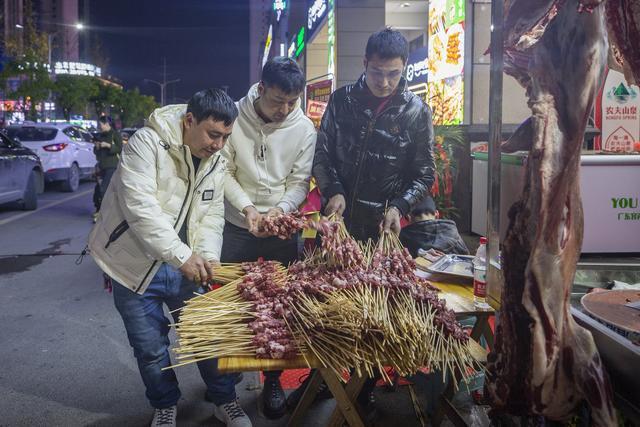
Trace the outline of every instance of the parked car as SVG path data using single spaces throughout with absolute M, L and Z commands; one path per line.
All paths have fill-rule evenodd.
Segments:
M 8 127 L 7 132 L 12 139 L 17 140 L 23 145 L 31 149 L 40 157 L 44 170 L 44 177 L 46 182 L 61 182 L 63 191 L 73 192 L 78 189 L 80 180 L 84 178 L 89 178 L 93 175 L 96 162 L 91 134 L 80 127 L 69 124 L 56 124 L 25 122 L 21 124 Z
M 37 194 L 42 192 L 44 188 L 43 173 L 43 168 L 40 160 L 35 153 L 18 142 L 11 139 L 0 131 L 0 204 L 8 203 L 18 201 L 23 209 L 28 210 L 33 210 L 37 208 Z

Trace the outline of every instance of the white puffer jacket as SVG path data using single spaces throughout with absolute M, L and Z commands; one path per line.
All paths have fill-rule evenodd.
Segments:
M 99 217 L 89 237 L 90 253 L 103 271 L 123 285 L 139 294 L 143 293 L 163 262 L 179 267 L 195 252 L 208 260 L 219 260 L 224 222 L 224 207 L 223 196 L 225 173 L 225 161 L 220 154 L 202 160 L 196 176 L 190 150 L 182 141 L 182 119 L 186 111 L 186 105 L 171 105 L 155 110 L 149 118 L 148 125 L 135 133 L 124 148 L 119 165 L 113 177 L 101 206 Z M 179 240 L 178 233 L 185 220 L 188 220 L 188 245 Z
M 232 133 L 223 151 L 227 161 L 227 169 L 229 173 L 225 187 L 225 205 L 226 219 L 237 226 L 246 228 L 244 217 L 241 213 L 243 208 L 253 205 L 262 213 L 276 206 L 282 208 L 285 213 L 295 210 L 305 199 L 308 192 L 316 141 L 316 132 L 312 122 L 302 113 L 299 100 L 294 109 L 282 123 L 265 123 L 256 112 L 253 103 L 259 97 L 256 83 L 249 91 L 247 95 L 238 102 L 239 116 L 234 125 Z

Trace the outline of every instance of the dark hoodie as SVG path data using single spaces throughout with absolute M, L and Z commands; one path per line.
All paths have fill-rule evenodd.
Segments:
M 435 249 L 448 254 L 469 254 L 469 251 L 461 237 L 454 222 L 450 220 L 437 220 L 435 219 L 416 222 L 405 227 L 401 230 L 400 239 L 403 244 L 410 252 L 413 257 L 418 256 L 418 249 L 428 250 L 429 249 Z

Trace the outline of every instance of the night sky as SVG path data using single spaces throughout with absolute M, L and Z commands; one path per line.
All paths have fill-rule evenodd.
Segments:
M 126 89 L 138 87 L 142 93 L 153 95 L 160 99 L 159 85 L 144 82 L 145 78 L 162 82 L 162 58 L 167 57 L 167 80 L 182 79 L 178 83 L 167 86 L 166 103 L 182 103 L 199 89 L 228 85 L 230 95 L 235 99 L 242 97 L 249 88 L 249 21 L 248 0 L 108 0 L 110 1 L 90 1 L 90 21 L 88 31 L 94 32 L 101 40 L 104 52 L 109 59 L 107 73 L 122 80 Z

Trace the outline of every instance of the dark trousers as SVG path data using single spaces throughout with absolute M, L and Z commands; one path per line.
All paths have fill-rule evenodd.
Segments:
M 230 223 L 226 221 L 223 234 L 223 243 L 220 262 L 225 263 L 251 262 L 262 258 L 265 260 L 272 260 L 281 262 L 285 266 L 297 260 L 298 258 L 298 252 L 297 235 L 291 239 L 285 240 L 275 237 L 260 238 L 256 237 L 247 230 Z M 283 371 L 264 371 L 265 376 L 273 378 L 278 378 Z
M 366 242 L 369 238 L 376 242 L 378 241 L 380 234 L 380 227 L 379 223 L 366 223 L 353 221 L 351 224 L 347 224 L 347 228 L 350 234 L 358 241 Z
M 297 260 L 298 254 L 297 235 L 291 239 L 285 240 L 275 237 L 258 238 L 245 229 L 234 225 L 226 221 L 223 234 L 223 244 L 221 254 L 221 262 L 226 263 L 253 262 L 261 258 L 265 260 L 272 260 L 281 262 L 285 266 Z
M 100 169 L 100 177 L 98 180 L 94 189 L 93 201 L 96 208 L 96 212 L 99 211 L 102 201 L 109 185 L 112 177 L 116 170 L 116 168 L 108 168 L 104 169 Z

